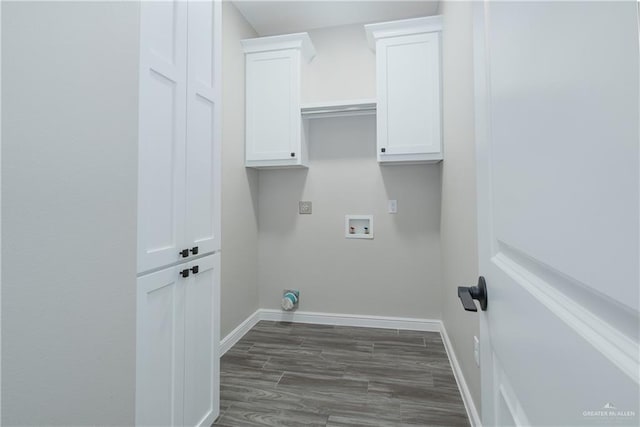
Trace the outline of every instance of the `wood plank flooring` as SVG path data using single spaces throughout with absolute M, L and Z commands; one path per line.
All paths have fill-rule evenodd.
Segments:
M 261 321 L 221 358 L 221 415 L 213 426 L 321 426 L 325 427 L 360 426 L 468 426 L 469 422 L 439 333 Z

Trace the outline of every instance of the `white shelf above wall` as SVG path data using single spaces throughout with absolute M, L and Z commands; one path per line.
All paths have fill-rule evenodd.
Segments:
M 301 107 L 301 115 L 303 119 L 325 118 L 332 117 L 349 116 L 372 115 L 376 114 L 377 103 L 376 99 L 360 99 L 358 100 L 353 100 L 335 101 L 316 103 L 303 104 Z

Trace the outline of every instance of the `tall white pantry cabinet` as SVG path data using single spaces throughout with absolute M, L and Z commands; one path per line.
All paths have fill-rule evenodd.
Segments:
M 219 409 L 220 201 L 220 143 L 221 5 L 219 1 L 176 1 L 140 2 L 139 152 L 138 203 L 136 394 L 136 425 L 164 425 L 209 426 L 217 418 Z

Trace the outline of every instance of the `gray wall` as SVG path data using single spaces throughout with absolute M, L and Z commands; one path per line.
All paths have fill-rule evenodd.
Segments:
M 231 2 L 223 2 L 223 61 L 222 80 L 223 88 L 222 159 L 222 230 L 221 301 L 221 337 L 224 337 L 258 308 L 258 252 L 257 209 L 258 171 L 244 168 L 244 55 L 240 43 L 240 39 L 256 37 L 256 33 Z
M 443 47 L 443 110 L 445 159 L 443 163 L 441 240 L 443 277 L 443 321 L 478 411 L 480 411 L 480 372 L 473 358 L 473 335 L 479 336 L 478 314 L 464 311 L 457 296 L 457 285 L 476 285 L 478 274 L 475 159 L 473 62 L 472 7 L 471 2 L 443 2 L 441 11 L 444 16 Z
M 388 166 L 380 167 L 376 161 L 375 116 L 319 119 L 310 122 L 310 169 L 260 170 L 259 195 L 259 240 L 260 308 L 278 309 L 284 287 L 301 290 L 300 310 L 309 311 L 423 318 L 441 318 L 440 255 L 440 165 Z M 309 31 L 318 56 L 302 69 L 302 97 L 305 102 L 375 97 L 375 54 L 368 48 L 363 25 L 354 25 Z M 371 240 L 344 239 L 344 214 L 373 214 L 375 239 Z M 313 215 L 298 215 L 299 200 L 313 201 Z M 398 199 L 398 214 L 387 214 L 388 199 Z
M 2 197 L 2 259 L 2 425 L 130 425 L 134 422 L 135 344 L 137 113 L 138 28 L 139 8 L 136 3 L 28 2 L 2 2 Z
M 440 169 L 438 165 L 394 166 L 379 167 L 375 154 L 375 119 L 371 117 L 352 117 L 346 118 L 320 119 L 311 123 L 310 138 L 310 168 L 306 170 L 269 170 L 260 172 L 259 210 L 260 214 L 260 307 L 278 309 L 283 287 L 301 290 L 300 310 L 309 311 L 425 318 L 440 318 L 440 263 L 439 240 L 440 204 Z M 374 240 L 344 239 L 344 214 L 374 214 Z M 297 211 L 299 199 L 313 201 L 313 215 L 299 215 Z M 398 199 L 398 214 L 392 215 L 387 213 L 387 199 Z
M 301 69 L 301 98 L 303 103 L 369 98 L 376 98 L 375 66 L 375 52 L 368 47 L 364 25 L 348 25 L 309 31 L 310 37 L 317 53 L 314 59 L 309 63 L 303 62 Z

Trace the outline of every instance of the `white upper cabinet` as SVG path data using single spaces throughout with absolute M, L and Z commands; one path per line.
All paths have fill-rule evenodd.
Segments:
M 218 1 L 141 2 L 140 58 L 139 131 L 138 212 L 138 272 L 141 273 L 178 262 L 196 254 L 204 254 L 220 249 L 220 129 L 214 118 L 219 117 L 218 110 L 219 88 L 214 77 L 220 75 L 220 64 L 215 61 L 214 41 L 220 37 L 214 35 L 214 9 L 219 7 Z
M 306 167 L 308 163 L 307 140 L 301 117 L 300 86 L 302 60 L 310 61 L 316 53 L 307 33 L 292 34 L 243 40 L 242 42 L 246 56 L 246 166 L 258 168 Z
M 366 25 L 365 29 L 371 46 L 376 52 L 377 114 L 377 158 L 380 163 L 428 163 L 443 160 L 441 128 L 441 101 L 440 52 L 441 16 L 429 17 Z

